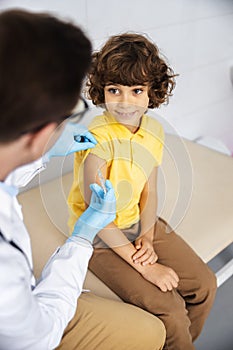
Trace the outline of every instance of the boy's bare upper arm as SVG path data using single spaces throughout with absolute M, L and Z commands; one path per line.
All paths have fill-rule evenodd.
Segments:
M 151 236 L 151 239 L 153 239 L 153 228 L 155 223 L 157 210 L 157 177 L 158 169 L 159 168 L 155 167 L 149 177 L 147 181 L 141 194 L 140 203 L 140 207 L 141 229 L 141 234 L 144 234 L 148 232 Z
M 100 181 L 97 173 L 98 169 L 100 169 L 102 173 L 104 178 L 106 179 L 107 170 L 107 166 L 106 161 L 93 154 L 89 154 L 86 159 L 84 163 L 84 195 L 86 204 L 88 205 L 90 201 L 91 193 L 89 186 L 92 183 L 96 183 L 100 185 Z
M 157 181 L 158 167 L 154 167 L 148 179 L 145 184 L 145 185 L 141 194 L 141 198 L 145 197 L 147 198 L 149 194 L 149 193 L 157 194 Z

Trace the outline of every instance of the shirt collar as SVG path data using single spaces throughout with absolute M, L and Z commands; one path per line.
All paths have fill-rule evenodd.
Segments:
M 118 124 L 121 129 L 127 134 L 130 134 L 136 137 L 139 136 L 143 137 L 145 136 L 145 132 L 147 129 L 147 119 L 146 115 L 143 115 L 142 117 L 141 124 L 139 128 L 135 134 L 132 134 L 129 129 L 122 124 L 121 124 L 116 120 L 112 114 L 107 111 L 104 111 L 104 115 L 106 115 L 108 119 L 108 122 L 110 122 Z
M 145 134 L 147 130 L 147 117 L 148 116 L 144 115 L 143 114 L 141 122 L 140 127 L 137 132 L 136 134 L 142 137 L 145 137 Z

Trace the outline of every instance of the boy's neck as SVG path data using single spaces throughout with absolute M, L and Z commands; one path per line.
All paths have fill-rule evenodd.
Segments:
M 142 117 L 141 117 L 138 125 L 134 125 L 124 124 L 125 127 L 133 134 L 135 134 L 139 129 L 141 125 L 142 119 Z
M 139 130 L 140 126 L 126 125 L 125 123 L 124 126 L 133 134 L 134 134 Z

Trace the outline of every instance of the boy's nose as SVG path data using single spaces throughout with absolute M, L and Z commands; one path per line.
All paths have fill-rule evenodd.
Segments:
M 122 107 L 132 104 L 132 100 L 129 94 L 123 94 L 120 96 L 119 103 L 123 104 L 122 105 Z

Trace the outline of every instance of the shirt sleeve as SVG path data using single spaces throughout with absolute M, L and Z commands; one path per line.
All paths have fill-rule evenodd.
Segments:
M 78 297 L 80 296 L 88 265 L 92 252 L 92 246 L 87 243 L 67 242 L 53 255 L 43 270 L 41 278 L 37 286 L 32 292 L 30 286 L 31 275 L 24 256 L 16 249 L 4 242 L 1 242 L 0 249 L 0 307 L 1 311 L 0 316 L 0 343 L 2 349 L 21 350 L 44 350 L 56 348 L 59 344 L 65 328 L 75 313 Z
M 89 153 L 95 155 L 104 160 L 107 162 L 109 162 L 112 158 L 112 154 L 111 150 L 112 146 L 112 142 L 103 138 L 94 135 L 98 142 L 98 144 L 92 149 L 91 149 Z
M 145 140 L 148 151 L 150 151 L 153 157 L 153 166 L 157 166 L 161 165 L 162 161 L 164 145 L 164 131 L 163 127 L 156 119 L 149 117 L 145 119 L 144 126 L 143 125 L 146 135 L 144 139 Z
M 106 121 L 101 118 L 100 118 L 97 123 L 92 123 L 94 124 L 90 128 L 91 133 L 93 134 L 97 141 L 97 145 L 93 148 L 89 150 L 89 153 L 93 154 L 106 161 L 107 162 L 112 159 L 113 155 L 113 138 L 111 134 L 111 129 L 107 123 L 106 125 Z

